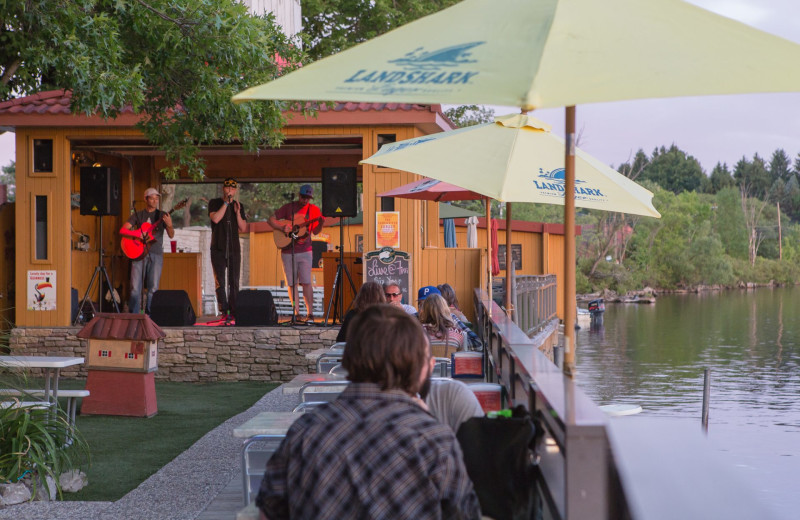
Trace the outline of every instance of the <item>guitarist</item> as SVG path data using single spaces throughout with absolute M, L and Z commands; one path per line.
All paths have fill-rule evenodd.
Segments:
M 158 209 L 160 201 L 160 194 L 155 188 L 149 187 L 144 194 L 146 209 L 133 213 L 120 230 L 121 235 L 141 240 L 146 244 L 150 244 L 147 254 L 141 259 L 131 261 L 131 292 L 128 307 L 131 313 L 141 313 L 142 292 L 146 287 L 147 293 L 145 309 L 146 314 L 150 315 L 152 296 L 158 289 L 163 263 L 163 253 L 162 240 L 165 229 L 170 239 L 174 237 L 174 230 L 170 214 Z M 160 220 L 160 223 L 148 233 L 143 233 L 140 229 L 143 224 L 152 224 Z
M 278 222 L 281 220 L 300 225 L 295 238 L 290 244 L 281 250 L 281 255 L 285 278 L 291 303 L 294 310 L 294 320 L 299 320 L 297 302 L 297 292 L 296 283 L 302 284 L 303 292 L 303 297 L 308 313 L 306 321 L 313 324 L 313 288 L 311 275 L 312 261 L 312 242 L 310 234 L 318 234 L 325 223 L 320 208 L 310 202 L 313 197 L 313 187 L 307 183 L 300 187 L 298 199 L 282 206 L 269 218 L 269 223 L 272 228 L 288 234 L 293 231 L 293 224 Z M 306 221 L 318 219 L 308 225 L 303 225 Z

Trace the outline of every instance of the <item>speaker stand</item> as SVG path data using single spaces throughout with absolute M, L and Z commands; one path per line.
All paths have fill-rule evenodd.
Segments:
M 355 297 L 356 291 L 348 268 L 344 262 L 343 239 L 344 217 L 342 217 L 339 223 L 340 231 L 339 260 L 332 287 L 332 293 L 327 308 L 324 321 L 327 325 L 332 305 L 334 306 L 334 313 L 330 325 L 336 325 L 337 316 L 342 324 L 344 320 L 344 292 L 342 287 L 343 279 L 342 273 L 346 274 L 352 292 Z
M 78 308 L 82 309 L 88 299 L 96 280 L 101 276 L 99 291 L 98 308 L 98 312 L 102 313 L 102 302 L 103 298 L 102 289 L 102 281 L 104 279 L 112 296 L 111 300 L 116 313 L 120 312 L 118 305 L 114 296 L 114 288 L 104 264 L 104 250 L 102 245 L 103 241 L 103 225 L 102 216 L 98 216 L 99 226 L 98 251 L 99 255 L 98 260 L 98 264 L 95 269 L 85 294 Z M 78 325 L 79 317 L 76 317 L 73 326 Z M 80 316 L 80 311 L 77 316 Z

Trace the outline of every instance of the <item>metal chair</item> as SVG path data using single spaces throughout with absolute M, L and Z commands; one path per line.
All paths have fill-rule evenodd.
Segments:
M 341 363 L 339 363 L 330 369 L 329 374 L 334 375 L 343 376 L 341 377 L 346 377 L 348 373 L 346 369 L 343 367 Z
M 299 395 L 301 403 L 306 402 L 327 402 L 335 400 L 338 396 L 346 387 L 350 381 L 342 380 L 340 381 L 314 381 L 305 383 L 299 390 Z
M 460 344 L 454 342 L 444 341 L 430 341 L 431 349 L 431 353 L 433 357 L 440 358 L 447 358 L 449 359 L 452 354 L 458 351 Z
M 451 359 L 442 357 L 435 357 L 435 363 L 432 376 L 436 377 L 451 378 Z
M 338 353 L 324 353 L 317 359 L 316 364 L 316 372 L 322 374 L 329 373 L 331 369 L 340 364 L 342 359 L 342 354 Z
M 247 439 L 243 444 L 241 455 L 243 486 L 243 497 L 245 506 L 249 505 L 260 486 L 265 470 L 266 464 L 269 459 L 278 448 L 286 435 L 256 435 Z

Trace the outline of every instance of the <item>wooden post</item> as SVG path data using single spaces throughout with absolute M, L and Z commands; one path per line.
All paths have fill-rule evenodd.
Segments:
M 564 206 L 564 324 L 564 374 L 572 378 L 575 373 L 575 337 L 576 305 L 575 272 L 576 268 L 575 229 L 575 200 L 574 196 L 575 178 L 575 106 L 569 106 L 565 108 L 566 128 Z
M 782 260 L 782 235 L 781 220 L 780 203 L 776 202 L 777 209 L 778 229 L 779 254 L 779 260 Z
M 512 287 L 513 282 L 511 274 L 512 272 L 511 265 L 513 261 L 512 249 L 511 245 L 512 241 L 511 224 L 512 220 L 511 213 L 511 203 L 507 201 L 506 206 L 506 284 L 505 301 L 506 315 L 513 319 L 513 312 Z

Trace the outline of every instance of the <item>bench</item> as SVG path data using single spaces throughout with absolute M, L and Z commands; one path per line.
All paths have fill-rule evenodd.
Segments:
M 59 389 L 58 397 L 63 397 L 67 399 L 67 406 L 65 412 L 68 417 L 70 425 L 74 427 L 75 423 L 77 407 L 77 399 L 90 396 L 90 391 L 85 389 Z M 21 390 L 13 389 L 0 389 L 0 397 L 19 397 L 23 396 L 30 397 L 43 397 L 47 394 L 44 389 L 25 389 Z M 37 401 L 32 402 L 44 406 L 50 406 L 47 402 L 41 400 Z
M 242 286 L 241 289 L 263 290 L 267 290 L 271 292 L 278 315 L 285 316 L 292 316 L 292 305 L 288 293 L 288 287 L 272 286 Z M 324 302 L 324 287 L 314 287 L 313 296 L 314 300 L 313 304 L 314 316 L 318 318 L 322 317 L 325 313 Z M 302 296 L 302 288 L 298 286 L 298 292 L 301 294 L 298 302 L 298 312 L 301 314 L 307 314 Z

